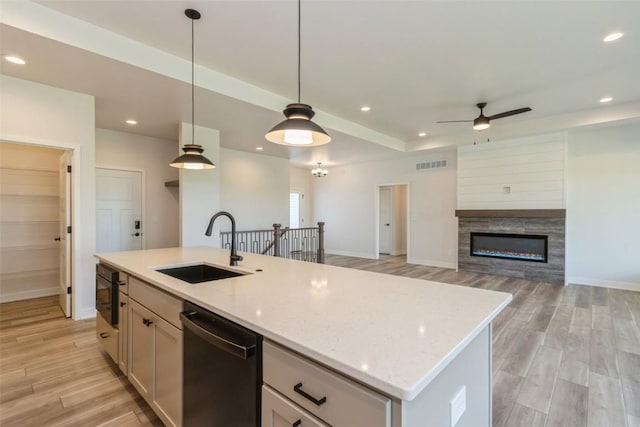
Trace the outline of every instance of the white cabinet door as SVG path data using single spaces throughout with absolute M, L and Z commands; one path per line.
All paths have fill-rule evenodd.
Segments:
M 129 330 L 129 380 L 145 399 L 150 402 L 152 398 L 154 367 L 153 363 L 154 349 L 154 341 L 152 323 L 154 319 L 153 313 L 148 310 L 133 300 L 128 301 L 129 308 L 128 312 Z
M 182 401 L 182 331 L 158 317 L 154 325 L 155 338 L 154 359 L 155 376 L 154 381 L 154 404 L 164 417 L 160 416 L 166 424 L 176 426 L 181 425 Z

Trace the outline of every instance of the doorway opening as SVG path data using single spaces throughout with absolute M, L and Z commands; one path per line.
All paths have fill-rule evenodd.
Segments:
M 71 168 L 72 151 L 16 143 L 0 142 L 0 196 L 1 200 L 0 233 L 0 246 L 2 254 L 0 258 L 0 302 L 16 301 L 57 295 L 61 309 L 66 317 L 71 317 L 72 263 L 72 248 L 71 229 L 72 225 Z
M 136 170 L 125 170 L 102 168 L 96 168 L 96 252 L 108 252 L 138 250 L 144 248 L 143 193 L 143 172 Z
M 291 229 L 295 229 L 303 227 L 304 218 L 303 217 L 303 203 L 304 195 L 301 191 L 297 190 L 291 190 L 289 200 L 289 226 Z
M 409 244 L 409 222 L 408 218 L 409 190 L 408 184 L 377 185 L 377 210 L 376 239 L 376 253 L 378 256 L 383 255 L 390 255 L 394 256 L 403 255 L 407 255 Z

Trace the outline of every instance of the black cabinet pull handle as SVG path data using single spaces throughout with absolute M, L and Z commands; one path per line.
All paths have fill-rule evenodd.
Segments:
M 126 306 L 126 303 L 124 302 L 120 302 L 120 307 L 122 307 Z
M 150 319 L 143 318 L 142 323 L 148 327 L 152 324 L 153 324 L 153 321 Z
M 109 337 L 110 335 L 108 333 L 104 332 L 100 333 L 99 336 L 103 339 L 105 339 Z
M 300 426 L 302 422 L 301 419 L 299 419 L 293 423 L 292 426 L 293 427 L 298 427 Z
M 300 382 L 294 386 L 294 391 L 314 403 L 315 405 L 320 406 L 325 403 L 327 399 L 326 396 L 325 396 L 320 399 L 319 400 L 310 395 L 302 389 L 302 383 Z

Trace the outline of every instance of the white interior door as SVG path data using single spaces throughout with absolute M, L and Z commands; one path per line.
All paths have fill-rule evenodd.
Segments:
M 69 152 L 64 152 L 59 159 L 59 241 L 60 245 L 59 252 L 59 303 L 66 317 L 71 317 L 71 291 L 72 287 L 71 278 L 71 246 L 72 242 L 71 233 L 71 205 L 72 201 L 71 196 L 71 156 Z
M 96 168 L 96 210 L 97 214 L 96 223 L 96 249 L 98 253 L 142 249 L 143 226 L 142 221 L 142 172 Z
M 379 253 L 384 254 L 391 254 L 392 238 L 391 222 L 392 220 L 392 205 L 391 188 L 387 187 L 381 187 L 379 191 Z

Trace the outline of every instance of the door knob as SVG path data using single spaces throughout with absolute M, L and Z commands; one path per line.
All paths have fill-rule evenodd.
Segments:
M 135 236 L 137 237 L 140 236 L 140 233 L 138 232 L 135 233 L 130 235 Z
M 56 241 L 61 241 L 61 237 L 57 237 L 53 239 Z
M 388 223 L 386 223 L 385 226 L 390 226 L 390 224 Z

